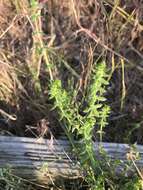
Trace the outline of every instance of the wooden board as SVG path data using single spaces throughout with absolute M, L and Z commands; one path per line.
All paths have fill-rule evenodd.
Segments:
M 23 178 L 33 181 L 37 181 L 43 184 L 48 184 L 52 179 L 67 178 L 74 179 L 82 177 L 82 173 L 79 164 L 71 153 L 71 146 L 67 140 L 49 140 L 29 138 L 13 137 L 0 136 L 0 168 L 3 168 L 9 166 L 11 167 L 14 174 Z M 117 159 L 122 161 L 121 167 L 117 168 L 118 172 L 124 171 L 124 167 L 127 162 L 127 155 L 129 156 L 133 154 L 128 154 L 132 148 L 128 144 L 105 143 L 94 143 L 95 153 L 98 159 L 101 159 L 99 151 L 101 146 L 103 150 L 107 153 L 106 155 L 113 161 Z M 143 167 L 143 146 L 137 145 L 136 149 L 140 154 L 140 159 L 131 164 L 134 166 L 132 167 L 133 171 L 136 169 L 134 163 L 139 167 Z M 101 158 L 105 159 L 106 162 L 106 158 Z

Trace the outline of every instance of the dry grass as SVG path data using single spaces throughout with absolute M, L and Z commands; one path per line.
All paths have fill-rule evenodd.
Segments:
M 63 79 L 65 87 L 70 79 L 72 84 L 77 89 L 79 98 L 83 96 L 89 80 L 91 71 L 94 64 L 102 59 L 106 60 L 109 69 L 111 86 L 107 96 L 112 109 L 111 122 L 112 128 L 108 129 L 107 140 L 123 141 L 126 133 L 132 127 L 132 123 L 140 122 L 142 119 L 143 103 L 142 93 L 142 62 L 143 54 L 142 37 L 143 33 L 142 18 L 143 14 L 142 7 L 142 3 L 138 1 L 134 2 L 130 1 L 112 1 L 108 0 L 100 1 L 89 0 L 85 1 L 69 0 L 55 1 L 42 1 L 38 4 L 30 4 L 28 0 L 24 0 L 20 2 L 16 0 L 1 0 L 0 3 L 0 92 L 0 100 L 11 107 L 15 106 L 15 109 L 6 109 L 19 115 L 20 112 L 19 120 L 21 120 L 21 115 L 26 112 L 31 114 L 32 122 L 28 122 L 37 125 L 37 122 L 49 113 L 50 102 L 48 99 L 49 82 L 56 78 Z M 134 133 L 132 141 L 138 141 L 138 131 Z M 121 138 L 116 137 L 116 130 L 121 132 Z M 38 116 L 38 121 L 34 118 Z M 114 135 L 111 134 L 114 130 Z
M 8 131 L 10 135 L 43 137 L 50 138 L 50 134 L 46 134 L 41 132 L 49 127 L 52 132 L 59 137 L 61 130 L 55 112 L 51 111 L 51 100 L 49 100 L 49 88 L 51 81 L 58 78 L 62 80 L 66 89 L 69 83 L 78 92 L 77 99 L 81 99 L 85 95 L 89 82 L 92 69 L 94 65 L 103 59 L 106 61 L 110 75 L 109 77 L 110 85 L 107 95 L 107 100 L 111 107 L 112 112 L 109 119 L 110 125 L 107 129 L 104 138 L 105 141 L 127 142 L 137 142 L 143 144 L 142 132 L 143 94 L 142 82 L 143 78 L 143 20 L 143 4 L 141 1 L 101 0 L 43 0 L 36 1 L 20 0 L 0 0 L 0 110 L 2 110 L 0 115 L 0 133 L 2 133 L 3 129 Z M 7 124 L 14 127 L 9 129 L 3 127 L 1 119 L 6 119 L 2 113 L 9 116 L 16 115 L 17 121 L 11 121 Z M 41 125 L 42 121 L 45 121 L 46 125 Z

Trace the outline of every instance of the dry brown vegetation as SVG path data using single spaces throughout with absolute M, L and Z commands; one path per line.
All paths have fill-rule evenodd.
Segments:
M 66 88 L 68 83 L 78 90 L 78 98 L 80 99 L 84 94 L 90 78 L 90 74 L 94 64 L 98 63 L 102 59 L 106 60 L 110 77 L 109 76 L 110 84 L 107 94 L 107 98 L 112 111 L 109 120 L 109 127 L 107 127 L 104 139 L 105 141 L 134 143 L 135 142 L 142 144 L 143 140 L 142 136 L 143 132 L 142 120 L 143 118 L 143 83 L 143 7 L 143 3 L 139 0 L 128 1 L 116 0 L 46 0 L 32 1 L 24 0 L 20 1 L 16 0 L 0 0 L 0 114 L 0 133 L 7 135 L 30 136 L 48 136 L 48 128 L 59 138 L 61 131 L 60 124 L 58 123 L 56 114 L 51 109 L 51 102 L 48 95 L 50 81 L 57 78 L 62 80 Z M 36 1 L 38 4 L 31 4 Z
M 37 122 L 46 117 L 50 111 L 48 104 L 48 81 L 57 78 L 63 79 L 66 85 L 68 80 L 72 78 L 73 84 L 79 91 L 79 94 L 83 93 L 87 86 L 93 64 L 104 58 L 108 65 L 109 71 L 111 72 L 108 99 L 112 107 L 111 126 L 106 134 L 106 139 L 111 141 L 124 141 L 128 132 L 134 128 L 134 124 L 142 122 L 142 112 L 143 108 L 142 97 L 142 53 L 143 49 L 142 44 L 143 40 L 142 36 L 143 32 L 142 20 L 143 16 L 143 4 L 139 1 L 113 1 L 108 0 L 102 1 L 95 1 L 91 0 L 85 1 L 77 1 L 73 0 L 69 1 L 39 1 L 38 8 L 32 7 L 27 0 L 21 2 L 8 0 L 4 1 L 1 0 L 0 5 L 0 76 L 0 87 L 1 109 L 8 113 L 17 115 L 17 120 L 11 123 L 15 126 L 20 126 L 22 132 L 16 135 L 25 135 L 25 125 L 37 125 Z M 134 133 L 132 141 L 142 143 L 142 139 L 138 136 L 138 132 L 143 127 L 139 127 Z M 121 137 L 115 135 L 120 129 Z

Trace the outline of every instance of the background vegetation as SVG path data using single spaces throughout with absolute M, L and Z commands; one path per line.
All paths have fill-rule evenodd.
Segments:
M 79 156 L 83 169 L 87 171 L 86 185 L 88 189 L 142 189 L 141 184 L 140 177 L 135 176 L 133 180 L 123 179 L 117 179 L 102 168 L 97 164 L 92 151 L 92 140 L 97 141 L 101 141 L 123 143 L 136 143 L 143 144 L 142 127 L 143 100 L 142 96 L 143 92 L 142 84 L 143 74 L 143 3 L 138 0 L 131 1 L 115 0 L 40 0 L 0 0 L 0 134 L 18 136 L 51 138 L 51 134 L 56 138 L 61 138 L 65 132 L 72 144 L 74 138 L 79 139 L 83 141 L 85 153 Z M 93 174 L 96 168 L 100 169 L 98 175 L 94 176 Z M 77 153 L 81 149 L 76 146 Z

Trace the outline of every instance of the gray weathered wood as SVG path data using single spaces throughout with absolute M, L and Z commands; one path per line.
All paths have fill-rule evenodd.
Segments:
M 75 160 L 71 154 L 71 149 L 69 144 L 67 140 L 57 140 L 59 141 L 54 140 L 53 142 L 50 140 L 38 139 L 15 137 L 10 137 L 0 136 L 0 168 L 10 166 L 15 175 L 19 176 L 23 178 L 30 179 L 30 181 L 38 181 L 45 184 L 51 182 L 52 179 L 59 178 L 71 178 L 81 176 L 79 168 L 75 161 Z
M 71 153 L 71 148 L 69 142 L 66 140 L 49 140 L 29 138 L 13 137 L 0 136 L 0 168 L 6 167 L 9 165 L 14 173 L 16 175 L 32 181 L 38 181 L 43 184 L 46 184 L 53 179 L 60 178 L 78 178 L 82 176 L 78 163 L 75 159 Z M 107 155 L 112 161 L 117 159 L 122 161 L 122 165 L 120 168 L 120 172 L 123 168 L 124 171 L 124 166 L 127 162 L 127 153 L 129 153 L 131 149 L 129 145 L 125 144 L 107 143 L 94 143 L 95 154 L 99 160 L 101 158 L 99 152 L 101 145 L 103 150 L 107 153 Z M 140 167 L 143 167 L 143 146 L 137 145 L 136 149 L 140 154 L 140 159 L 134 162 Z M 133 169 L 135 168 L 133 164 Z M 103 159 L 107 160 L 104 157 Z

